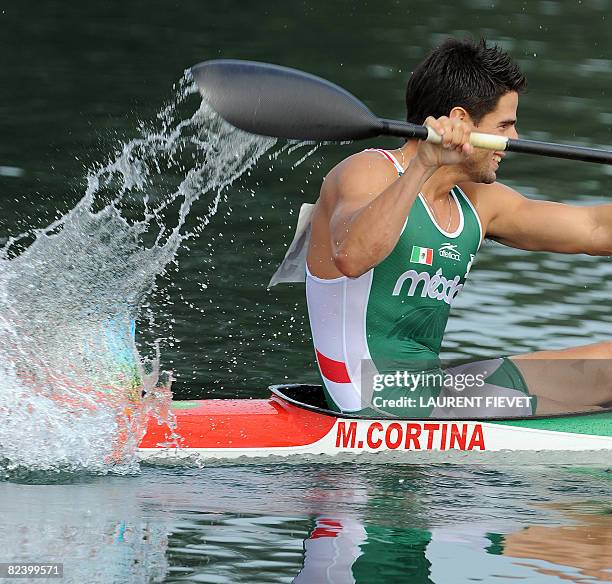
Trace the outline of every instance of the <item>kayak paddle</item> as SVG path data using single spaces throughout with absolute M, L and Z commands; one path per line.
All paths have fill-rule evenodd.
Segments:
M 344 89 L 324 79 L 295 69 L 270 64 L 238 60 L 211 60 L 195 65 L 191 71 L 203 97 L 218 114 L 232 125 L 250 133 L 280 138 L 315 141 L 342 141 L 366 139 L 381 135 L 420 139 L 439 144 L 442 138 L 425 126 L 400 121 L 378 118 L 360 100 Z M 469 141 L 473 146 L 490 150 L 519 152 L 612 165 L 612 151 L 522 139 L 512 139 L 502 136 L 478 133 L 472 133 Z

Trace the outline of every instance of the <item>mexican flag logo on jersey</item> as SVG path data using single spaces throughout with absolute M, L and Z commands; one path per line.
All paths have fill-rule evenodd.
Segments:
M 433 248 L 426 248 L 417 246 L 413 246 L 411 254 L 410 262 L 413 263 L 423 264 L 431 266 L 433 258 Z

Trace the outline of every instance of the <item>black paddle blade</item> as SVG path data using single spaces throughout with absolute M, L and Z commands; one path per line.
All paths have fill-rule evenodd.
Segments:
M 212 60 L 195 65 L 191 70 L 202 96 L 219 115 L 232 125 L 250 133 L 281 138 L 318 141 L 354 140 L 372 137 L 381 134 L 383 123 L 360 100 L 342 88 L 321 78 L 294 69 L 262 63 L 238 60 Z

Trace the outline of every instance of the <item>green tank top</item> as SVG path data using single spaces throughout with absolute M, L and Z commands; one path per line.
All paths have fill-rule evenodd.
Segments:
M 416 197 L 397 244 L 389 256 L 374 268 L 366 312 L 366 325 L 367 341 L 371 357 L 375 364 L 394 362 L 406 365 L 413 359 L 437 361 L 451 305 L 463 286 L 481 241 L 481 229 L 479 219 L 468 198 L 457 186 L 450 192 L 460 214 L 459 226 L 454 233 L 448 233 L 438 226 L 421 194 Z

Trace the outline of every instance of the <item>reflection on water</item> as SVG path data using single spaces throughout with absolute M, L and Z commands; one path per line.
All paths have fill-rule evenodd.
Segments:
M 425 466 L 283 465 L 270 466 L 233 466 L 191 470 L 145 469 L 141 476 L 129 478 L 105 477 L 87 482 L 47 486 L 0 483 L 0 501 L 2 561 L 64 561 L 65 582 L 226 582 L 369 583 L 384 578 L 391 582 L 458 583 L 499 578 L 551 583 L 557 577 L 570 582 L 605 582 L 612 576 L 609 549 L 612 520 L 608 503 L 610 477 L 604 468 L 527 467 L 432 465 Z
M 167 569 L 168 524 L 162 516 L 148 517 L 137 492 L 128 480 L 125 484 L 108 485 L 93 483 L 47 486 L 0 484 L 0 515 L 2 519 L 1 554 L 2 561 L 64 562 L 64 583 L 109 583 L 162 581 Z
M 610 507 L 598 506 L 587 503 L 564 506 L 558 503 L 547 507 L 560 511 L 564 520 L 572 521 L 572 525 L 552 526 L 529 526 L 518 532 L 506 535 L 503 540 L 503 553 L 507 556 L 526 560 L 523 564 L 542 574 L 558 576 L 562 579 L 566 567 L 575 568 L 580 579 L 585 578 L 603 582 L 612 580 L 612 563 L 610 551 L 612 549 Z

